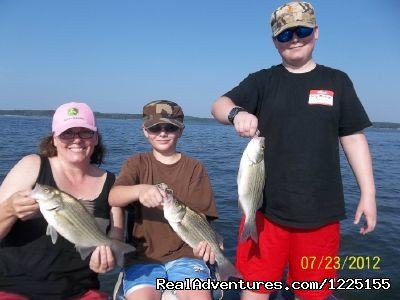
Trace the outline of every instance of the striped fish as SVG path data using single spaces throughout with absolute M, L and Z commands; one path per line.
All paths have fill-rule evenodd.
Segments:
M 258 237 L 255 219 L 256 219 L 256 211 L 261 207 L 263 200 L 263 191 L 265 180 L 264 151 L 264 147 L 265 137 L 254 136 L 250 141 L 243 152 L 241 159 L 237 179 L 239 204 L 245 216 L 245 223 L 239 239 L 242 243 L 250 237 L 253 241 L 258 242 Z
M 122 267 L 124 254 L 135 250 L 134 247 L 117 240 L 110 239 L 106 234 L 102 232 L 93 216 L 92 216 L 81 202 L 70 195 L 55 188 L 46 185 L 42 185 L 37 183 L 31 193 L 31 197 L 37 201 L 39 205 L 41 213 L 46 220 L 48 225 L 46 234 L 50 236 L 54 245 L 59 234 L 69 241 L 74 244 L 82 259 L 85 259 L 96 247 L 101 245 L 110 246 L 116 258 L 118 265 Z

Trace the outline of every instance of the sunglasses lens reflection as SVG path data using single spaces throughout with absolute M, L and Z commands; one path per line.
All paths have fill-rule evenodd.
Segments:
M 285 30 L 276 36 L 276 38 L 278 41 L 283 43 L 292 40 L 294 33 L 296 33 L 296 36 L 299 38 L 304 38 L 310 36 L 314 30 L 314 28 L 304 27 L 305 26 L 301 26 L 297 27 L 291 28 Z
M 77 132 L 73 132 L 73 131 L 68 130 L 63 132 L 58 136 L 62 139 L 67 140 L 73 139 L 77 136 L 82 139 L 90 139 L 94 136 L 95 132 L 90 130 L 81 131 Z
M 170 124 L 162 125 L 158 124 L 153 126 L 152 126 L 146 129 L 148 131 L 152 133 L 158 133 L 162 131 L 169 133 L 175 132 L 180 128 L 174 125 Z

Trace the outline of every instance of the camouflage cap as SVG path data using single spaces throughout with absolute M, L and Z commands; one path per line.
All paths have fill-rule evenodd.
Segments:
M 148 128 L 157 124 L 164 123 L 169 123 L 179 127 L 179 128 L 183 128 L 186 126 L 183 124 L 184 116 L 183 112 L 180 106 L 176 103 L 171 101 L 165 100 L 158 100 L 150 102 L 143 107 L 143 127 Z
M 303 26 L 313 28 L 315 27 L 316 23 L 314 12 L 314 10 L 311 4 L 307 2 L 296 2 L 298 1 L 285 4 L 277 8 L 274 12 L 271 17 L 271 25 L 273 37 L 276 37 L 280 33 L 286 29 L 292 27 Z

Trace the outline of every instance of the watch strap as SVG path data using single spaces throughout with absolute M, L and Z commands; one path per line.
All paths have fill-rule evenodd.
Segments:
M 228 115 L 228 120 L 232 125 L 234 122 L 234 120 L 237 114 L 242 111 L 247 111 L 243 108 L 237 106 L 232 108 Z

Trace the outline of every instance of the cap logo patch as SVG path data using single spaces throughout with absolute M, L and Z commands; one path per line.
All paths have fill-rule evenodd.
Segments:
M 173 111 L 171 106 L 167 104 L 157 104 L 156 107 L 156 113 L 158 114 L 162 114 L 163 112 L 167 112 L 168 114 L 172 114 L 173 112 Z
M 74 116 L 78 114 L 79 112 L 80 111 L 76 108 L 69 108 L 67 112 L 68 116 Z

